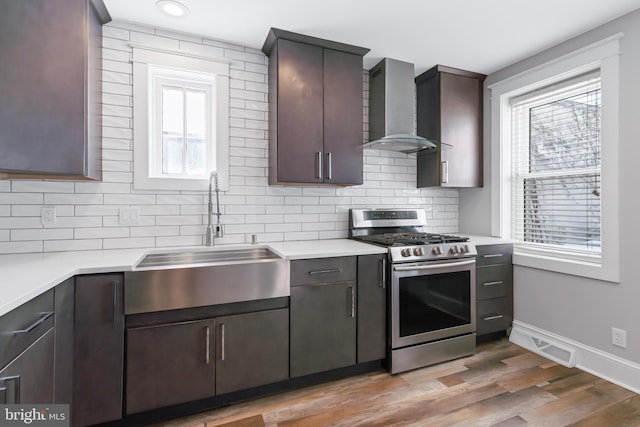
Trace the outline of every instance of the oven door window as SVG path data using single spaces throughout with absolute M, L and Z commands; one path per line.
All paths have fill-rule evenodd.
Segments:
M 468 324 L 471 322 L 470 272 L 467 270 L 463 271 L 407 277 L 400 277 L 399 282 L 399 326 L 400 338 Z

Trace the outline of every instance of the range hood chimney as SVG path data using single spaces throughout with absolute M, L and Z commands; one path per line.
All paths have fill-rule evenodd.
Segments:
M 415 86 L 414 65 L 406 62 L 385 58 L 370 70 L 369 81 L 369 128 L 370 142 L 364 144 L 364 148 L 386 150 L 407 153 L 414 153 L 418 151 L 437 149 L 437 145 L 432 141 L 415 135 Z

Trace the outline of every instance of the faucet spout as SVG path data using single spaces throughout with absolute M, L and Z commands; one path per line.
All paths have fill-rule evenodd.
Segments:
M 220 213 L 219 194 L 219 190 L 218 175 L 216 171 L 212 171 L 209 176 L 208 199 L 208 224 L 206 230 L 206 246 L 214 246 L 215 242 L 215 238 L 220 238 L 224 236 L 223 228 L 220 222 L 221 212 Z M 215 214 L 217 217 L 216 225 L 212 225 L 212 218 L 214 214 L 212 196 L 214 190 L 216 194 L 216 210 Z

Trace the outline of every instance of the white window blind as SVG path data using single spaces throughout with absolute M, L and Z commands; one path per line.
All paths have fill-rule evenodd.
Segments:
M 512 99 L 512 192 L 512 219 L 513 235 L 520 246 L 599 256 L 601 251 L 601 205 L 600 201 L 601 151 L 601 118 L 600 73 L 596 71 L 558 83 Z

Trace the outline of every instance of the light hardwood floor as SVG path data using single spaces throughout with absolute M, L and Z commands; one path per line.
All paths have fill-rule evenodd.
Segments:
M 585 372 L 564 367 L 511 344 L 506 339 L 480 344 L 473 356 L 393 376 L 383 371 L 366 374 L 263 398 L 161 424 L 168 427 L 253 427 L 276 426 L 280 427 L 353 426 L 491 426 L 499 427 L 516 426 L 591 426 L 595 427 L 640 426 L 640 396 Z

